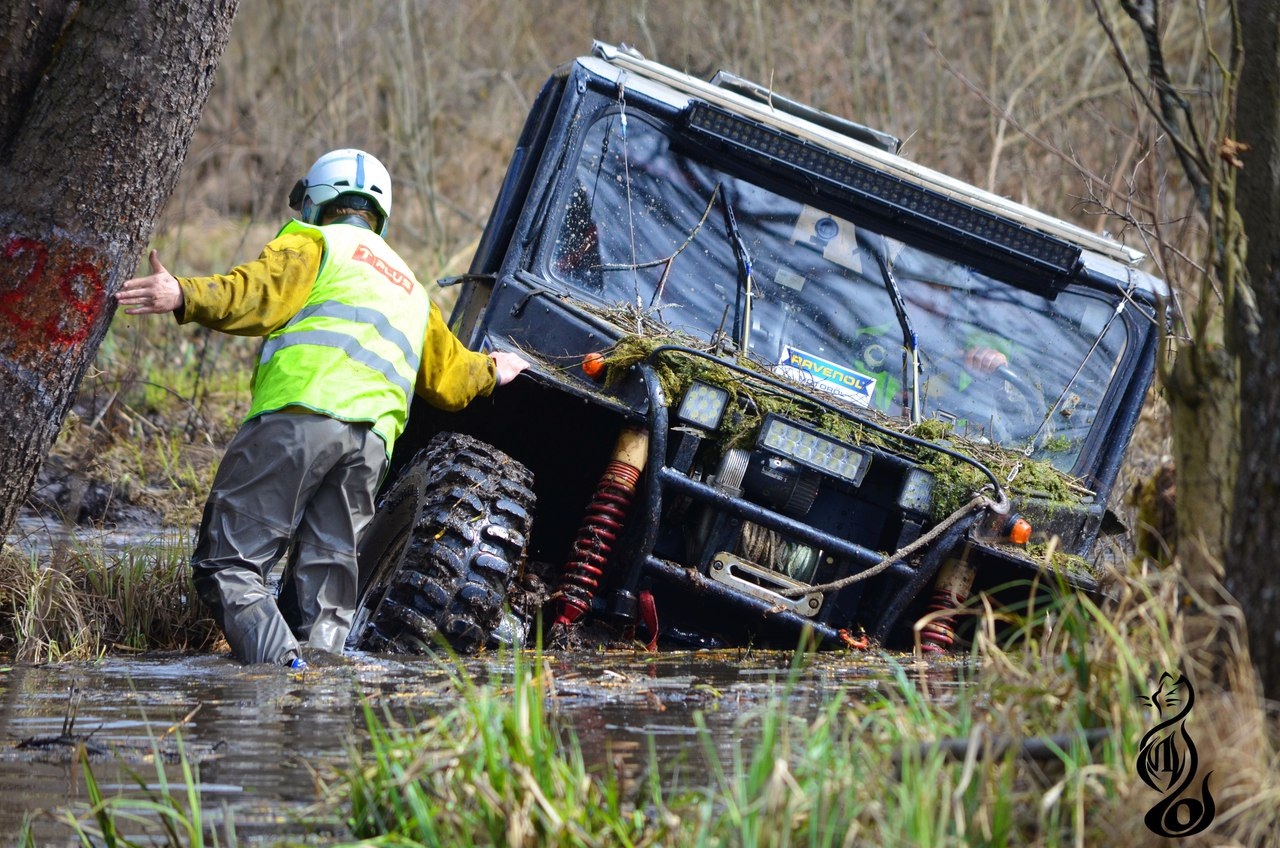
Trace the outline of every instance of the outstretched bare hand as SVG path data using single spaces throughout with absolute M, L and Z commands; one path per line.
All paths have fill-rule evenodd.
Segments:
M 530 363 L 517 354 L 505 351 L 495 351 L 489 355 L 494 360 L 497 385 L 501 386 L 507 384 L 519 374 L 529 367 Z
M 117 301 L 121 306 L 130 307 L 125 309 L 126 314 L 155 314 L 171 312 L 184 305 L 184 298 L 182 290 L 175 277 L 168 272 L 160 262 L 156 251 L 152 250 L 149 258 L 154 273 L 148 276 L 135 278 L 126 281 L 116 295 Z

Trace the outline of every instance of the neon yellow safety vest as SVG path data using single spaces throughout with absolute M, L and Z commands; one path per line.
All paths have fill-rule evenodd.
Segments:
M 317 227 L 293 220 L 280 233 L 301 233 L 318 239 L 325 248 L 318 275 L 306 303 L 288 323 L 265 338 L 253 378 L 253 401 L 248 418 L 292 406 L 304 407 L 339 420 L 369 422 L 385 443 L 388 455 L 405 425 L 420 362 L 431 307 L 429 297 L 402 259 L 377 234 L 357 226 L 339 224 Z

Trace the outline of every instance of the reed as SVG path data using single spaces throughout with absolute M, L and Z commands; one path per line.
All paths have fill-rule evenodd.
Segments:
M 1159 717 L 1142 700 L 1164 670 L 1176 671 L 1185 654 L 1174 603 L 1180 590 L 1176 575 L 1162 573 L 1116 577 L 1119 592 L 1106 605 L 1069 592 L 1044 602 L 1040 586 L 1029 585 L 1023 610 L 998 616 L 980 603 L 973 609 L 974 653 L 960 670 L 900 658 L 888 660 L 889 680 L 871 693 L 831 691 L 812 712 L 797 712 L 788 683 L 761 709 L 743 717 L 733 735 L 744 743 L 727 758 L 703 725 L 699 761 L 677 771 L 651 762 L 650 773 L 667 775 L 629 798 L 618 794 L 619 775 L 585 769 L 578 742 L 556 713 L 554 694 L 537 655 L 517 662 L 509 686 L 478 686 L 459 678 L 461 705 L 410 728 L 393 724 L 371 707 L 365 710 L 371 745 L 329 789 L 331 802 L 347 805 L 357 845 L 672 845 L 837 846 L 863 844 L 952 846 L 1142 844 L 1152 839 L 1143 817 L 1160 798 L 1137 777 L 1138 742 Z M 1205 836 L 1215 844 L 1264 844 L 1280 831 L 1280 766 L 1273 751 L 1277 730 L 1258 702 L 1220 691 L 1201 693 L 1188 731 L 1201 743 L 1201 769 L 1213 771 L 1218 820 Z
M 399 725 L 367 703 L 364 709 L 369 749 L 353 749 L 349 768 L 328 786 L 326 802 L 346 808 L 351 832 L 365 845 L 458 845 L 561 846 L 650 844 L 674 825 L 655 784 L 644 784 L 642 799 L 626 798 L 615 775 L 589 771 L 575 738 L 546 706 L 550 675 L 539 656 L 516 655 L 511 685 L 475 683 L 458 667 L 452 676 L 462 702 L 456 707 L 407 728 Z
M 22 555 L 6 550 L 0 553 L 0 647 L 21 662 L 42 662 L 94 658 L 110 650 L 208 650 L 219 640 L 218 629 L 195 595 L 187 562 L 190 548 L 183 542 L 162 541 L 154 545 L 116 552 L 84 546 L 62 549 L 49 558 Z
M 49 812 L 81 845 L 117 848 L 144 845 L 171 848 L 203 848 L 237 844 L 233 817 L 224 810 L 220 822 L 212 822 L 204 809 L 200 793 L 199 768 L 187 754 L 179 734 L 175 739 L 179 774 L 170 776 L 157 744 L 153 749 L 155 768 L 154 778 L 132 774 L 137 790 L 106 796 L 96 777 L 84 747 L 80 747 L 78 756 L 89 801 L 87 805 L 79 805 Z M 35 848 L 40 844 L 35 833 L 34 820 L 28 817 L 16 842 L 23 848 Z

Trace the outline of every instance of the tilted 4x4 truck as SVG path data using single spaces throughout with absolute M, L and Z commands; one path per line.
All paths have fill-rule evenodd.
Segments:
M 954 642 L 952 609 L 976 591 L 1023 599 L 1034 582 L 1095 590 L 1087 559 L 1115 521 L 1105 508 L 1151 378 L 1158 335 L 1153 305 L 1164 284 L 1136 268 L 1143 256 L 1118 243 L 899 158 L 895 138 L 800 104 L 725 72 L 703 82 L 619 48 L 596 43 L 592 53 L 558 69 L 537 96 L 468 275 L 447 282 L 460 290 L 451 326 L 473 350 L 516 350 L 536 364 L 525 376 L 457 414 L 415 405 L 361 553 L 362 598 L 352 642 L 369 650 L 419 652 L 444 640 L 469 651 L 541 614 L 549 632 L 593 619 L 654 645 L 659 638 L 705 643 L 858 645 L 865 639 L 942 651 Z M 529 604 L 534 572 L 544 577 L 544 605 Z

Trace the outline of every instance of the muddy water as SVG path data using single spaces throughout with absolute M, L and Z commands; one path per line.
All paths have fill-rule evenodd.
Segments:
M 32 553 L 47 558 L 53 551 L 62 550 L 108 555 L 141 549 L 190 549 L 193 533 L 172 528 L 158 528 L 154 526 L 134 525 L 123 526 L 100 532 L 89 531 L 46 516 L 24 513 L 16 519 L 13 532 L 5 542 L 7 547 Z
M 199 788 L 206 817 L 217 821 L 229 809 L 240 844 L 265 844 L 281 837 L 337 833 L 336 814 L 319 808 L 316 778 L 347 762 L 347 752 L 362 736 L 361 699 L 388 706 L 394 715 L 423 717 L 457 703 L 449 669 L 433 658 L 394 658 L 356 653 L 297 675 L 271 667 L 242 667 L 223 655 L 113 656 L 97 662 L 13 667 L 0 658 L 0 845 L 11 844 L 25 813 L 88 803 L 85 783 L 72 746 L 41 741 L 61 735 L 74 703 L 73 735 L 86 736 L 96 778 L 107 793 L 136 788 L 136 778 L 155 784 L 157 771 L 151 746 L 156 737 L 168 780 L 181 785 L 180 765 L 173 761 L 180 740 L 189 760 L 199 765 Z M 554 681 L 554 709 L 575 732 L 585 755 L 623 769 L 644 767 L 651 742 L 664 768 L 681 774 L 682 788 L 690 788 L 690 775 L 705 774 L 695 716 L 700 714 L 714 743 L 725 756 L 750 739 L 740 720 L 785 692 L 791 714 L 810 715 L 838 689 L 853 699 L 890 681 L 894 664 L 912 665 L 910 658 L 854 654 L 819 654 L 785 687 L 792 655 L 733 650 L 716 652 L 581 652 L 546 656 Z M 467 660 L 464 671 L 477 681 L 510 680 L 510 657 Z M 39 844 L 72 844 L 68 830 L 46 815 L 35 820 Z M 933 666 L 927 677 L 939 681 L 943 698 L 953 676 L 949 668 Z
M 398 659 L 357 654 L 299 676 L 269 667 L 244 668 L 219 655 L 114 657 L 93 663 L 7 668 L 0 682 L 0 834 L 15 834 L 25 812 L 87 802 L 82 773 L 69 745 L 18 746 L 22 740 L 56 737 L 62 732 L 73 690 L 79 694 L 73 733 L 87 736 L 96 777 L 108 792 L 134 786 L 134 774 L 153 784 L 157 776 L 150 741 L 158 736 L 162 756 L 175 754 L 179 734 L 165 732 L 177 725 L 188 758 L 198 763 L 203 807 L 214 819 L 230 808 L 241 843 L 334 828 L 328 814 L 315 808 L 318 796 L 313 773 L 345 763 L 347 747 L 360 736 L 360 698 L 391 706 L 393 713 L 423 717 L 455 702 L 447 671 L 431 658 Z M 716 744 L 725 754 L 743 741 L 734 723 L 782 692 L 790 658 L 784 654 L 667 652 L 652 656 L 629 653 L 547 656 L 555 681 L 555 707 L 574 729 L 588 757 L 612 750 L 615 765 L 630 756 L 638 769 L 646 759 L 650 738 L 664 764 L 687 763 L 701 773 L 694 714 L 701 713 Z M 819 657 L 789 690 L 789 710 L 804 715 L 838 687 L 856 693 L 884 684 L 889 674 L 886 658 Z M 471 661 L 466 670 L 477 679 L 511 675 L 505 660 Z M 50 844 L 67 842 L 67 830 L 42 817 L 37 832 Z M 179 765 L 167 764 L 168 779 L 181 783 Z

